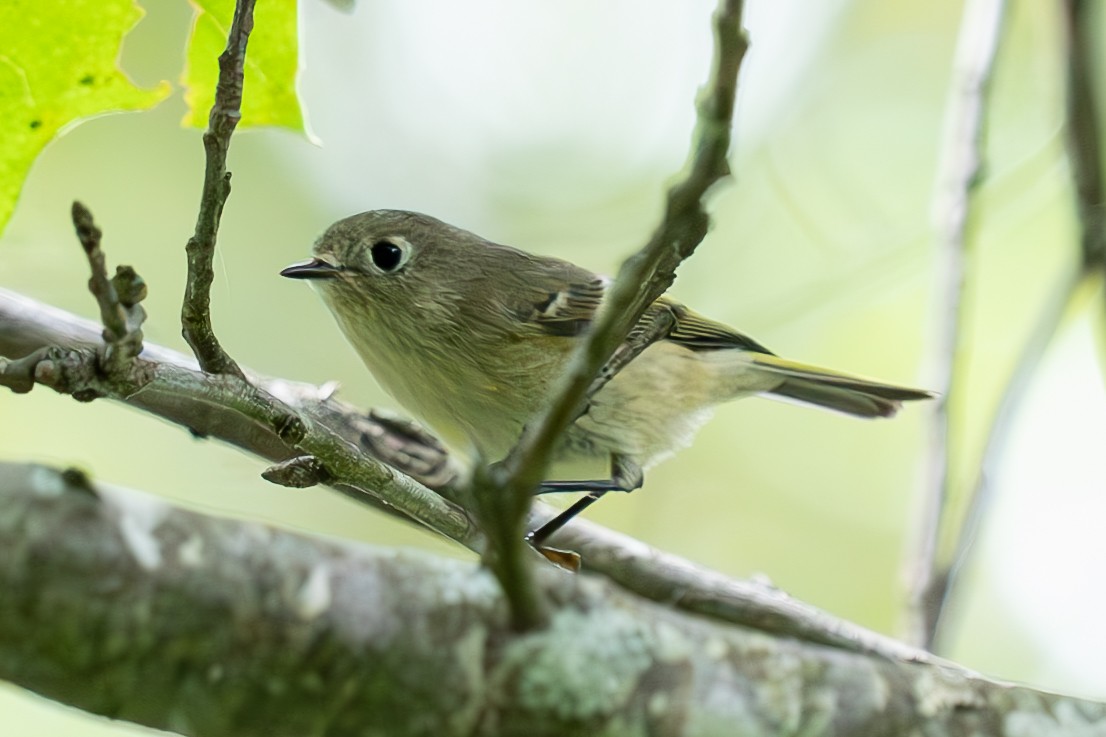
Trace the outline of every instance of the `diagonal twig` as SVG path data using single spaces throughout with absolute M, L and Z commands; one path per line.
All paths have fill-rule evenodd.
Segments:
M 1080 0 L 1064 0 L 1063 6 L 1068 48 L 1067 61 L 1067 113 L 1066 128 L 1069 157 L 1081 230 L 1080 244 L 1084 269 L 1100 270 L 1106 267 L 1106 190 L 1104 179 L 1099 108 L 1099 92 L 1102 82 L 1095 74 L 1096 42 L 1101 34 L 1101 13 L 1095 14 L 1099 4 Z
M 742 7 L 740 0 L 722 0 L 714 18 L 715 48 L 711 77 L 698 104 L 698 123 L 684 177 L 668 191 L 662 222 L 642 249 L 624 262 L 606 297 L 604 306 L 570 366 L 560 392 L 544 415 L 532 425 L 509 458 L 508 467 L 527 495 L 542 481 L 558 437 L 575 418 L 592 382 L 649 306 L 672 285 L 678 265 L 694 251 L 708 231 L 709 221 L 703 199 L 713 185 L 729 176 L 728 156 L 738 73 L 748 45 L 741 23 Z
M 623 342 L 619 344 L 610 359 L 602 366 L 600 371 L 586 391 L 584 403 L 599 392 L 608 382 L 650 345 L 670 334 L 676 326 L 676 320 L 674 312 L 666 309 L 658 313 L 656 319 L 650 320 L 647 325 L 635 327 Z
M 481 515 L 495 521 L 491 529 L 485 529 L 501 582 L 518 588 L 512 603 L 517 625 L 523 629 L 540 623 L 541 607 L 528 570 L 530 559 L 522 537 L 533 493 L 544 477 L 559 437 L 574 419 L 601 370 L 650 305 L 671 286 L 677 266 L 696 249 L 710 226 L 703 199 L 713 185 L 730 175 L 728 158 L 738 73 L 748 45 L 742 26 L 742 0 L 720 0 L 713 19 L 715 49 L 710 78 L 698 102 L 698 122 L 683 178 L 668 191 L 663 220 L 646 245 L 623 264 L 588 335 L 580 346 L 550 407 L 529 426 L 508 458 L 484 477 L 476 477 L 475 501 L 487 510 Z
M 123 373 L 106 375 L 100 369 L 95 348 L 54 346 L 39 349 L 15 361 L 0 357 L 0 384 L 18 392 L 29 391 L 28 380 L 81 400 L 107 398 L 124 402 L 184 425 L 200 436 L 214 435 L 279 463 L 299 455 L 311 455 L 324 466 L 329 486 L 354 499 L 366 502 L 369 495 L 396 511 L 426 527 L 477 550 L 483 544 L 465 512 L 435 492 L 363 452 L 360 447 L 329 426 L 318 412 L 295 412 L 263 391 L 242 391 L 238 378 L 206 373 L 171 363 L 134 359 Z M 381 488 L 399 493 L 381 496 Z
M 182 307 L 182 333 L 205 372 L 230 374 L 244 378 L 241 370 L 221 346 L 213 331 L 210 313 L 210 288 L 214 278 L 213 262 L 218 229 L 224 205 L 230 193 L 230 173 L 226 169 L 226 160 L 232 134 L 241 117 L 245 56 L 248 39 L 253 27 L 254 0 L 238 0 L 225 49 L 219 58 L 220 71 L 208 128 L 203 137 L 206 156 L 205 177 L 195 232 L 186 245 L 188 272 Z

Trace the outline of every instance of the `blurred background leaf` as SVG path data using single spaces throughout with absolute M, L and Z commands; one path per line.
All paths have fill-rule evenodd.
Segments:
M 120 51 L 124 38 L 145 13 L 133 0 L 81 1 L 62 3 L 12 1 L 0 5 L 0 146 L 0 234 L 6 226 L 30 168 L 42 149 L 55 137 L 87 118 L 113 112 L 149 109 L 169 96 L 172 87 L 163 78 L 147 88 L 132 81 L 130 67 L 119 68 Z M 257 14 L 257 32 L 250 38 L 245 85 L 251 91 L 244 99 L 241 126 L 279 126 L 307 134 L 297 94 L 298 50 L 296 2 L 263 3 Z M 224 47 L 235 0 L 195 0 L 191 32 L 186 43 L 186 64 L 180 76 L 188 109 L 183 117 L 184 125 L 206 128 L 218 73 L 218 57 Z M 174 69 L 163 76 L 179 76 Z
M 139 20 L 143 12 L 130 0 L 79 0 L 63 3 L 10 0 L 0 5 L 0 233 L 8 221 L 27 173 L 42 148 L 61 131 L 79 119 L 111 111 L 148 109 L 169 95 L 170 86 L 163 82 L 148 90 L 135 85 L 116 65 L 122 38 Z
M 297 96 L 296 85 L 298 69 L 297 3 L 291 0 L 273 3 L 260 3 L 255 12 L 255 31 L 249 38 L 244 87 L 250 91 L 243 99 L 241 126 L 280 126 L 305 133 L 304 120 Z M 189 108 L 182 123 L 187 126 L 206 128 L 218 76 L 218 58 L 224 49 L 235 5 L 234 0 L 193 0 L 196 11 L 187 51 L 187 61 L 181 81 L 185 88 L 184 98 Z

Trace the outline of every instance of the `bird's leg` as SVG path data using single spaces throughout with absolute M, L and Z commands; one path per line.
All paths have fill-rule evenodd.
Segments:
M 606 493 L 612 491 L 629 492 L 641 487 L 643 483 L 643 470 L 638 463 L 620 454 L 611 454 L 611 479 L 568 481 L 549 481 L 543 482 L 537 494 L 560 492 L 581 491 L 586 492 L 585 496 L 537 529 L 527 534 L 526 541 L 536 548 L 540 548 L 548 538 L 579 514 L 597 501 Z

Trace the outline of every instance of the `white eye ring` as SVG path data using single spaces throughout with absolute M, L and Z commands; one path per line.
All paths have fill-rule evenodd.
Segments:
M 383 237 L 375 240 L 368 249 L 373 265 L 381 272 L 387 274 L 395 273 L 403 268 L 410 258 L 412 248 L 405 239 L 397 237 Z

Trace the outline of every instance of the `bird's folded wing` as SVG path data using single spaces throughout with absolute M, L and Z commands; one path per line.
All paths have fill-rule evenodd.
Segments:
M 721 323 L 709 319 L 692 311 L 685 306 L 662 296 L 649 310 L 666 309 L 671 311 L 676 321 L 675 328 L 667 335 L 667 339 L 692 350 L 712 350 L 735 349 L 745 350 L 772 356 L 771 351 L 751 338 Z

